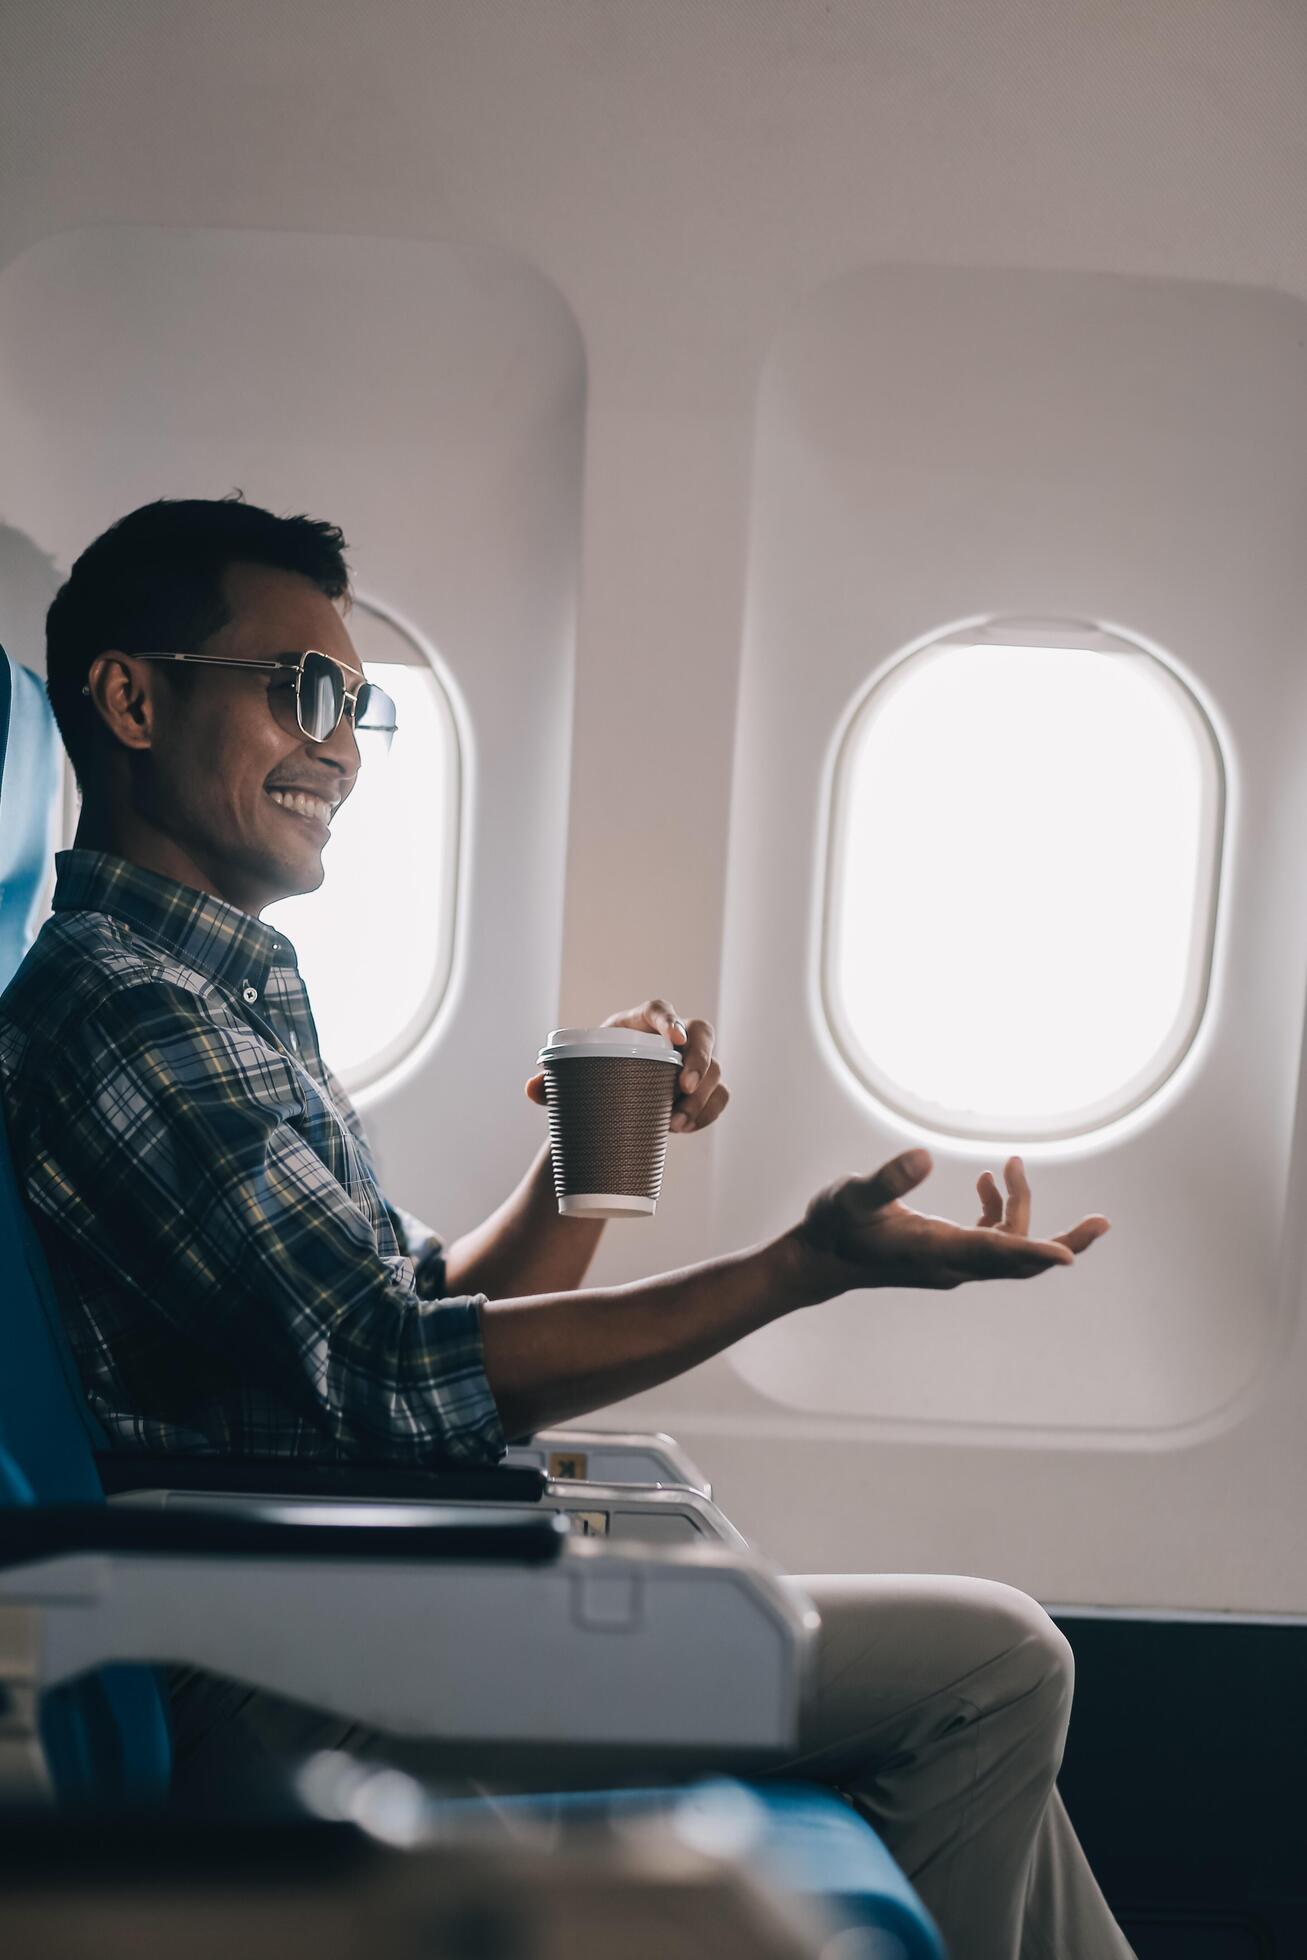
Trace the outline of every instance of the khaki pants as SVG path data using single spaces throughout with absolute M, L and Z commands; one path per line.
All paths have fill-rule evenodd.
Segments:
M 910 1575 L 804 1577 L 791 1582 L 815 1603 L 822 1620 L 814 1686 L 802 1719 L 799 1753 L 774 1774 L 831 1785 L 873 1824 L 939 1924 L 953 1960 L 1134 1960 L 1090 1870 L 1055 1786 L 1069 1721 L 1073 1683 L 1072 1649 L 1041 1606 L 1014 1587 L 975 1578 Z M 172 1697 L 179 1791 L 205 1779 L 226 1760 L 289 1760 L 318 1748 L 340 1748 L 440 1778 L 439 1750 L 321 1716 L 301 1705 L 242 1688 L 194 1670 L 177 1670 Z

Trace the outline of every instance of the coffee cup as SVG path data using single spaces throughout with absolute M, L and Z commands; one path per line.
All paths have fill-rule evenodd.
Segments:
M 676 1047 L 659 1034 L 623 1028 L 556 1028 L 537 1057 L 545 1079 L 553 1170 L 560 1215 L 612 1218 L 654 1215 L 661 1186 L 669 1123 L 682 1057 Z

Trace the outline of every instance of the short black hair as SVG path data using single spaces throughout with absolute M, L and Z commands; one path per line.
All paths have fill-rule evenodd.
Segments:
M 340 528 L 302 515 L 281 517 L 246 501 L 239 490 L 222 499 L 156 500 L 119 519 L 82 552 L 49 608 L 46 622 L 48 698 L 79 782 L 84 782 L 98 739 L 99 718 L 82 692 L 91 663 L 103 652 L 195 651 L 232 617 L 223 597 L 222 578 L 230 564 L 246 562 L 302 574 L 334 601 L 350 591 L 345 540 Z

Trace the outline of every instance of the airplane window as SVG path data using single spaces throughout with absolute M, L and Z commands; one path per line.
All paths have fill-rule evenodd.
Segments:
M 1194 1039 L 1205 1003 L 1211 962 L 1225 785 L 1216 733 L 1195 696 L 1155 654 L 1112 633 L 998 622 L 928 644 L 895 665 L 856 705 L 839 748 L 832 782 L 821 981 L 828 1026 L 848 1066 L 871 1092 L 909 1121 L 952 1136 L 1021 1141 L 1079 1136 L 1141 1105 L 1175 1069 Z
M 356 600 L 346 622 L 366 671 L 397 703 L 399 730 L 388 756 L 365 760 L 355 789 L 333 819 L 322 888 L 269 906 L 262 917 L 292 939 L 309 992 L 324 1056 L 351 1094 L 374 1083 L 406 1057 L 431 1024 L 447 986 L 452 959 L 459 842 L 460 750 L 450 697 L 426 654 L 394 621 L 370 603 Z

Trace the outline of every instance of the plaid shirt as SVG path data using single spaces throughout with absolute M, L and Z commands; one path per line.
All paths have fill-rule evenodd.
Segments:
M 484 1371 L 478 1295 L 445 1300 L 441 1240 L 383 1199 L 358 1114 L 322 1059 L 306 990 L 289 942 L 239 909 L 108 854 L 77 850 L 59 854 L 53 912 L 0 1001 L 0 1083 L 16 1172 L 48 1259 L 65 1324 L 91 1408 L 115 1446 L 166 1451 L 383 1459 L 406 1464 L 496 1460 L 505 1440 Z

